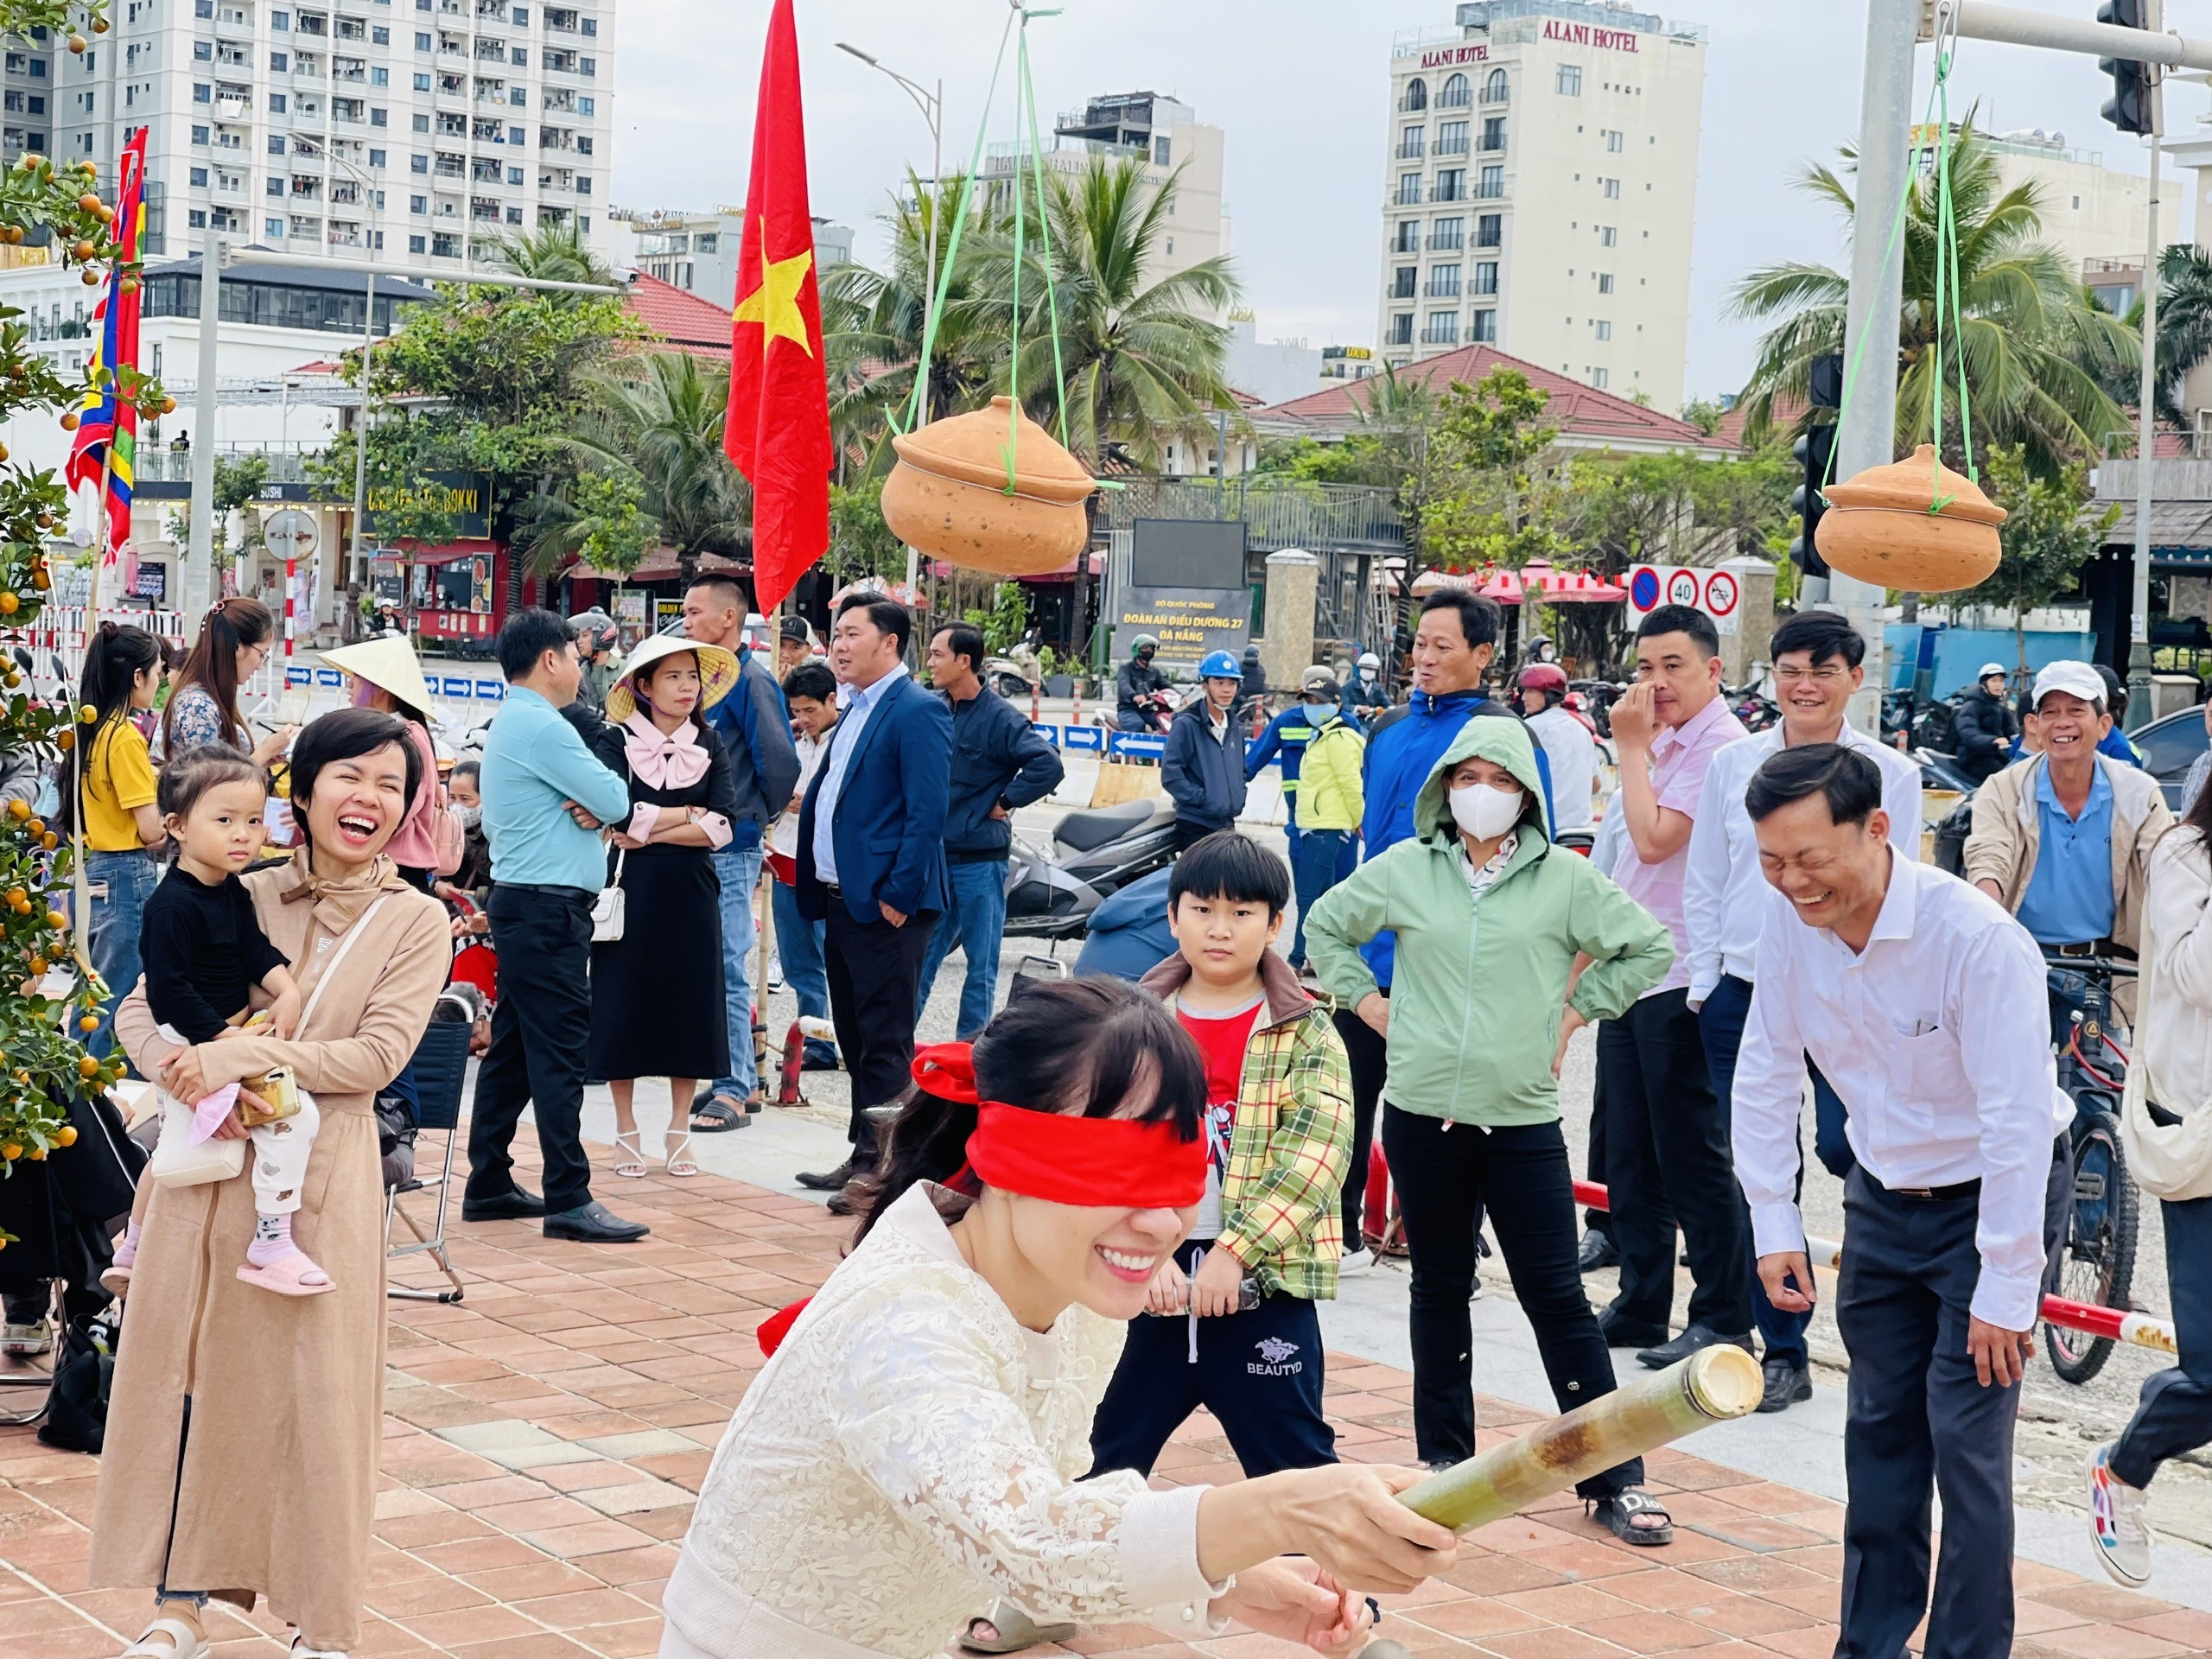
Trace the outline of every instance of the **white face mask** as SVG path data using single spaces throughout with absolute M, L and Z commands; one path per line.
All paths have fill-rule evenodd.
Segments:
M 481 810 L 480 805 L 465 805 L 455 802 L 450 809 L 464 830 L 472 830 L 477 827 L 480 822 Z
M 1519 821 L 1527 798 L 1523 790 L 1501 791 L 1483 783 L 1451 789 L 1448 798 L 1453 818 L 1461 830 L 1484 842 L 1501 837 Z

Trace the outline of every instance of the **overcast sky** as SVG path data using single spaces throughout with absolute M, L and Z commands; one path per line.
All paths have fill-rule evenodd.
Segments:
M 1093 93 L 1149 89 L 1176 96 L 1225 130 L 1233 249 L 1261 337 L 1372 345 L 1376 323 L 1390 41 L 1399 29 L 1451 23 L 1452 0 L 1061 0 L 1063 13 L 1030 26 L 1039 125 Z M 1673 16 L 1709 29 L 1687 385 L 1698 397 L 1736 390 L 1751 365 L 1754 330 L 1724 315 L 1728 289 L 1745 270 L 1785 257 L 1841 262 L 1840 228 L 1833 215 L 1790 188 L 1801 168 L 1855 135 L 1865 15 L 1861 0 L 1685 0 Z M 881 252 L 880 214 L 906 165 L 928 168 L 930 137 L 921 116 L 893 84 L 834 47 L 849 40 L 916 80 L 945 82 L 947 166 L 964 160 L 973 144 L 1007 10 L 1001 0 L 798 0 L 814 212 L 854 225 L 862 260 Z M 743 200 L 766 0 L 620 0 L 613 202 L 625 207 L 689 208 Z M 1953 78 L 1955 113 L 1976 99 L 1997 128 L 2055 128 L 2116 168 L 2147 172 L 2143 141 L 2115 133 L 2098 118 L 2110 83 L 2084 58 L 1967 41 Z M 2170 90 L 2166 126 L 2175 136 L 2197 137 L 2203 88 Z M 2167 0 L 2168 28 L 2212 35 L 2212 0 Z M 993 113 L 991 138 L 1012 137 L 1011 65 Z M 2094 0 L 2012 0 L 2031 8 L 2092 18 Z M 1923 48 L 1915 110 L 1924 101 L 1932 70 Z

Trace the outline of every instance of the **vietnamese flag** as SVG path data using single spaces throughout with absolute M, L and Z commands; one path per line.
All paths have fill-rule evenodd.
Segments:
M 754 601 L 762 613 L 772 613 L 804 571 L 823 556 L 829 543 L 829 474 L 834 460 L 828 414 L 820 304 L 814 267 L 800 79 L 791 0 L 774 0 L 763 62 L 736 292 L 724 448 L 753 487 Z

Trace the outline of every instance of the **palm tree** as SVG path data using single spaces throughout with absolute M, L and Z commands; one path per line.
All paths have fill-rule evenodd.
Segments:
M 2107 435 L 2126 427 L 2125 413 L 2103 386 L 2107 375 L 2132 369 L 2140 347 L 2139 333 L 2094 304 L 2060 252 L 2041 239 L 2040 194 L 2031 182 L 2002 190 L 1997 163 L 1969 115 L 1958 129 L 1951 152 L 1952 194 L 1957 233 L 1960 322 L 1943 332 L 1947 443 L 1953 443 L 1956 356 L 1963 341 L 1975 437 L 1985 443 L 2021 443 L 2038 473 L 2098 454 Z M 1810 367 L 1817 358 L 1843 350 L 1848 279 L 1826 264 L 1792 262 L 1753 271 L 1736 287 L 1730 307 L 1733 315 L 1776 322 L 1760 340 L 1758 361 L 1745 391 L 1747 440 L 1756 446 L 1769 435 L 1777 400 L 1807 402 Z M 1930 439 L 1930 391 L 1936 365 L 1938 203 L 1936 181 L 1926 177 L 1913 184 L 1904 232 L 1904 301 L 1897 327 L 1900 372 L 1894 424 L 1899 451 Z M 1848 217 L 1855 211 L 1851 190 L 1831 168 L 1815 164 L 1802 186 Z
M 574 220 L 563 223 L 543 223 L 533 232 L 515 232 L 499 236 L 489 244 L 493 263 L 522 276 L 544 280 L 613 285 L 615 278 L 611 269 L 586 240 Z
M 530 548 L 533 566 L 548 575 L 597 535 L 607 534 L 606 514 L 632 508 L 649 540 L 674 549 L 682 576 L 688 581 L 705 552 L 740 556 L 751 543 L 751 490 L 721 448 L 728 391 L 727 370 L 702 367 L 698 359 L 677 351 L 651 351 L 588 377 L 588 406 L 566 442 L 585 474 L 612 486 L 574 489 L 534 499 Z
M 1033 228 L 1024 251 L 1021 362 L 1016 367 L 1022 395 L 1040 423 L 1057 426 L 1058 376 L 1065 375 L 1068 442 L 1093 469 L 1112 465 L 1159 467 L 1169 438 L 1197 436 L 1210 428 L 1212 411 L 1236 408 L 1223 376 L 1229 330 L 1215 319 L 1241 297 L 1231 260 L 1218 255 L 1156 280 L 1147 280 L 1147 268 L 1174 225 L 1170 214 L 1180 172 L 1154 188 L 1141 159 L 1096 156 L 1072 179 L 1049 174 L 1052 295 L 1047 296 L 1040 238 Z M 1011 296 L 1012 241 L 1001 232 L 991 237 L 976 286 L 995 296 Z M 1059 355 L 1057 372 L 1052 326 L 1056 306 Z M 1033 191 L 1033 175 L 1016 175 L 1018 187 Z M 1007 298 L 1001 297 L 999 316 L 1007 316 Z
M 2191 244 L 2175 244 L 2165 248 L 2161 257 L 2158 339 L 2161 384 L 2176 395 L 2187 374 L 2212 356 L 2212 258 Z

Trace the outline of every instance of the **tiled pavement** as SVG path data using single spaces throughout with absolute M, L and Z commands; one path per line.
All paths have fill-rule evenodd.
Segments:
M 709 1175 L 679 1182 L 659 1175 L 608 1196 L 655 1229 L 650 1243 L 626 1249 L 551 1243 L 520 1223 L 461 1228 L 457 1261 L 470 1287 L 462 1306 L 392 1303 L 382 1489 L 362 1659 L 437 1652 L 479 1659 L 623 1659 L 656 1650 L 658 1598 L 718 1433 L 760 1360 L 751 1331 L 762 1316 L 817 1286 L 835 1263 L 845 1231 L 817 1206 Z M 1419 1655 L 1492 1655 L 1503 1659 L 1596 1659 L 1624 1654 L 1694 1653 L 1715 1659 L 1827 1659 L 1835 1638 L 1841 1511 L 1835 1503 L 1677 1452 L 1658 1452 L 1649 1471 L 1679 1522 L 1675 1544 L 1656 1553 L 1622 1547 L 1563 1498 L 1472 1535 L 1450 1573 L 1393 1607 L 1386 1630 Z M 86 1589 L 94 1463 L 0 1429 L 0 1659 L 103 1659 L 120 1652 L 147 1617 L 144 1593 Z M 2024 1564 L 2017 1656 L 2108 1659 L 2212 1653 L 2212 1616 Z M 1328 1402 L 1347 1457 L 1410 1461 L 1410 1379 L 1389 1367 L 1332 1356 Z M 1071 1648 L 1098 1659 L 1268 1659 L 1301 1650 L 1249 1633 L 1191 1646 L 1134 1624 L 1087 1632 Z M 1201 1417 L 1163 1459 L 1162 1478 L 1179 1483 L 1235 1478 L 1225 1441 Z M 274 1621 L 216 1613 L 213 1632 L 224 1659 L 282 1653 Z M 1484 1400 L 1485 1444 L 1530 1414 Z M 429 1283 L 418 1260 L 403 1276 Z

